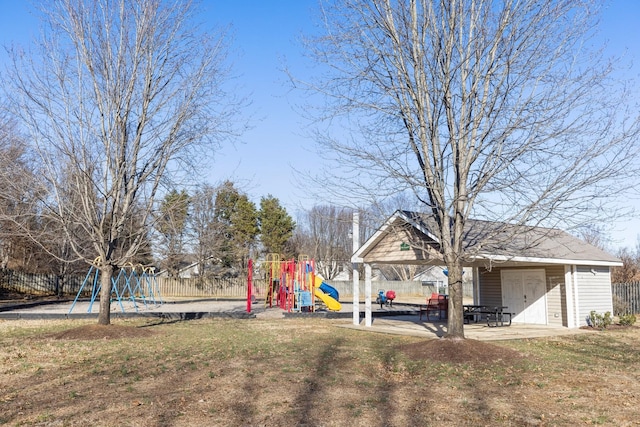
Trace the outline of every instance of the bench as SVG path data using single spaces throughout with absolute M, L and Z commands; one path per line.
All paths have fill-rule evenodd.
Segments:
M 473 320 L 475 324 L 480 320 L 485 319 L 489 327 L 510 326 L 513 313 L 507 312 L 508 307 L 504 306 L 467 305 L 463 305 L 463 320 L 465 324 L 469 324 Z

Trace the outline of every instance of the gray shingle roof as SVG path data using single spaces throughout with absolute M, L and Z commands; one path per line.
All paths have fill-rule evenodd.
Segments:
M 486 260 L 543 263 L 579 264 L 586 265 L 621 265 L 621 261 L 612 255 L 561 230 L 548 228 L 475 220 L 469 219 L 465 225 L 463 243 L 467 261 L 478 260 Z M 431 216 L 411 211 L 397 211 L 387 221 L 385 225 L 401 220 L 420 231 L 420 235 L 425 235 L 439 243 L 440 238 L 437 226 Z M 374 235 L 357 251 L 356 256 L 368 252 L 367 245 L 374 245 L 381 240 Z

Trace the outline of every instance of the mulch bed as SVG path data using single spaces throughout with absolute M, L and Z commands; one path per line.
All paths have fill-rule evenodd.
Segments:
M 452 339 L 442 338 L 422 341 L 412 344 L 404 345 L 398 348 L 412 360 L 429 360 L 433 362 L 440 363 L 473 364 L 481 365 L 485 364 L 510 363 L 521 359 L 525 356 L 515 350 L 506 348 L 489 343 L 471 339 Z
M 60 340 L 106 340 L 128 338 L 143 338 L 151 336 L 154 332 L 149 328 L 118 325 L 105 325 L 93 324 L 71 329 L 61 332 L 49 335 L 48 338 Z

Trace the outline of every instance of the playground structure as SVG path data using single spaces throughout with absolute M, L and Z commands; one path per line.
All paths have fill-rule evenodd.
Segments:
M 161 305 L 163 302 L 160 293 L 154 267 L 145 267 L 140 264 L 136 266 L 130 263 L 119 269 L 118 274 L 111 278 L 112 285 L 111 296 L 111 301 L 115 300 L 119 305 L 122 312 L 126 312 L 122 300 L 130 300 L 136 312 L 138 312 L 138 307 L 137 300 L 141 300 L 145 307 L 148 308 L 147 300 L 155 306 Z M 90 283 L 91 285 L 91 294 L 90 303 L 87 312 L 91 313 L 93 304 L 100 294 L 101 286 L 100 275 L 100 271 L 97 266 L 101 258 L 97 257 L 91 265 L 83 282 L 70 308 L 69 315 L 74 308 L 76 303 L 83 293 L 85 286 Z
M 315 312 L 316 298 L 320 300 L 330 311 L 339 311 L 341 307 L 337 290 L 325 282 L 321 276 L 315 274 L 315 262 L 302 254 L 298 259 L 282 260 L 280 254 L 268 254 L 262 264 L 262 268 L 265 279 L 265 307 L 277 306 L 289 312 Z M 248 285 L 248 302 L 253 294 L 253 281 L 249 278 Z M 252 277 L 252 268 L 250 266 L 249 277 Z M 248 303 L 248 312 L 251 309 Z

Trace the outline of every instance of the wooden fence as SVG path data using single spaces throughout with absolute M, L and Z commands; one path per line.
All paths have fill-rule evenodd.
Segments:
M 76 296 L 84 283 L 83 296 L 87 297 L 91 295 L 94 279 L 93 275 L 87 279 L 86 276 L 60 276 L 52 274 L 33 274 L 18 272 L 10 270 L 0 270 L 0 298 L 3 292 L 10 292 L 38 296 Z M 161 297 L 176 297 L 205 298 L 209 297 L 246 298 L 247 294 L 247 285 L 246 278 L 220 279 L 194 279 L 164 278 L 158 277 L 155 292 L 159 291 Z M 120 292 L 124 292 L 124 286 L 122 278 L 117 284 Z M 136 291 L 135 283 L 130 283 L 131 290 Z M 264 288 L 263 284 L 260 289 Z
M 220 280 L 197 278 L 158 278 L 158 286 L 163 297 L 189 297 L 200 298 L 209 297 L 213 298 L 222 297 L 247 297 L 247 278 L 219 279 Z M 426 296 L 438 291 L 434 286 L 423 286 L 421 282 L 413 281 L 377 281 L 372 283 L 372 298 L 375 298 L 378 289 L 395 290 L 398 297 L 405 296 Z M 353 285 L 351 281 L 327 281 L 338 291 L 341 301 L 351 297 L 353 293 Z M 254 295 L 259 299 L 264 298 L 266 290 L 266 284 L 264 279 L 253 279 Z M 364 281 L 360 281 L 359 286 L 360 297 L 364 298 Z
M 227 279 L 185 278 L 177 278 L 157 277 L 157 286 L 153 292 L 159 291 L 160 297 L 175 298 L 245 298 L 247 294 L 247 277 L 240 277 Z M 0 270 L 0 295 L 3 291 L 10 291 L 34 295 L 45 295 L 76 296 L 85 280 L 85 276 L 75 277 L 62 277 L 54 275 L 21 273 L 9 270 Z M 439 291 L 432 286 L 427 286 L 418 281 L 374 281 L 372 285 L 372 298 L 376 296 L 378 289 L 388 290 L 393 289 L 398 297 L 409 296 L 427 296 Z M 352 297 L 353 291 L 352 281 L 329 281 L 330 285 L 339 292 L 342 301 Z M 254 295 L 259 299 L 264 298 L 266 290 L 265 279 L 253 279 Z M 83 291 L 84 296 L 91 296 L 93 276 L 88 278 Z M 360 281 L 359 288 L 360 297 L 364 299 L 364 281 Z M 471 296 L 471 288 L 470 284 L 464 288 L 465 296 Z M 123 286 L 120 282 L 118 287 L 122 293 Z M 130 286 L 135 289 L 134 283 Z
M 612 284 L 612 293 L 614 312 L 615 315 L 630 314 L 640 314 L 640 282 L 633 282 L 631 283 L 618 283 Z
M 247 298 L 247 279 L 242 277 L 226 279 L 188 278 L 157 277 L 157 282 L 161 297 L 171 297 L 178 298 L 182 297 L 189 298 Z M 264 289 L 264 284 L 259 281 L 254 281 L 254 285 L 260 289 Z
M 177 278 L 165 278 L 157 277 L 157 286 L 161 297 L 176 298 L 245 298 L 247 294 L 247 282 L 245 277 L 241 277 L 229 279 Z M 3 292 L 14 292 L 33 295 L 46 295 L 75 296 L 85 280 L 85 276 L 61 276 L 50 274 L 33 274 L 18 272 L 10 270 L 0 270 L 0 298 Z M 612 284 L 612 291 L 614 314 L 618 315 L 631 313 L 640 315 L 640 282 Z M 377 281 L 372 283 L 372 297 L 375 298 L 378 289 L 395 290 L 400 301 L 403 296 L 424 296 L 439 291 L 416 281 Z M 352 281 L 330 281 L 329 283 L 339 292 L 341 300 L 346 300 L 352 296 Z M 254 280 L 254 295 L 259 299 L 264 298 L 266 286 L 263 279 Z M 83 291 L 86 296 L 91 294 L 92 278 L 89 279 Z M 360 297 L 364 298 L 364 282 L 360 281 Z M 471 286 L 465 286 L 464 292 L 465 296 L 471 295 Z

